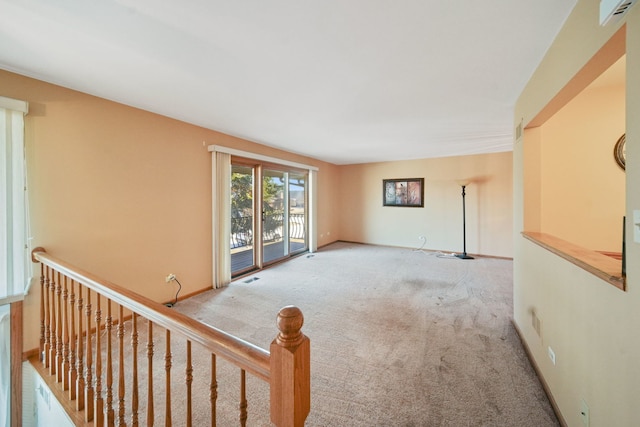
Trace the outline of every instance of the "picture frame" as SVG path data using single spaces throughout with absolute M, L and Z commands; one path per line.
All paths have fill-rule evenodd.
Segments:
M 383 206 L 388 207 L 424 207 L 424 178 L 400 178 L 398 179 L 383 179 L 383 184 L 382 188 L 383 194 Z
M 618 139 L 614 147 L 614 158 L 619 167 L 623 170 L 627 169 L 626 168 L 626 132 Z

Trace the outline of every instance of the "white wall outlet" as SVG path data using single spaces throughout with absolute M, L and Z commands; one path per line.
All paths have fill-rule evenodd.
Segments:
M 166 283 L 170 283 L 172 281 L 176 279 L 176 278 L 175 274 L 170 274 L 168 275 L 167 275 L 165 279 Z
M 640 243 L 640 210 L 634 210 L 633 213 L 633 230 L 634 240 L 636 243 Z
M 556 365 L 556 357 L 555 353 L 551 347 L 549 345 L 548 350 L 548 355 L 554 366 Z
M 585 427 L 589 427 L 590 420 L 589 417 L 589 408 L 587 404 L 584 399 L 581 400 L 580 415 L 581 419 Z

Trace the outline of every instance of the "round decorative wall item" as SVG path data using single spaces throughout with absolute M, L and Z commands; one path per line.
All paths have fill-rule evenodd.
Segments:
M 617 164 L 625 171 L 626 162 L 625 141 L 625 134 L 623 134 L 618 140 L 615 145 L 614 150 L 614 157 Z

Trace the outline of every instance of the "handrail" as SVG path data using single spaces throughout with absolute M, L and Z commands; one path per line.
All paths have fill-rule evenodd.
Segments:
M 32 261 L 41 263 L 55 269 L 70 278 L 108 298 L 126 308 L 143 316 L 166 329 L 186 336 L 190 341 L 198 343 L 210 351 L 222 357 L 244 370 L 268 382 L 270 378 L 270 353 L 266 350 L 209 325 L 204 324 L 132 291 L 100 278 L 48 254 L 44 248 L 39 247 L 32 250 Z

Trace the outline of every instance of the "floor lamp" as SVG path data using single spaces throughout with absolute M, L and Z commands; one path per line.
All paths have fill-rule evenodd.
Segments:
M 465 189 L 470 183 L 470 181 L 466 180 L 464 181 L 458 181 L 458 183 L 462 188 L 462 196 L 463 218 L 463 252 L 455 255 L 457 257 L 461 259 L 475 259 L 467 254 L 466 249 L 466 224 L 465 201 Z

